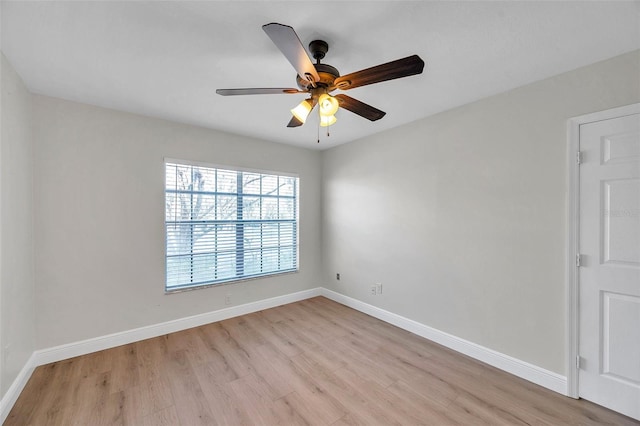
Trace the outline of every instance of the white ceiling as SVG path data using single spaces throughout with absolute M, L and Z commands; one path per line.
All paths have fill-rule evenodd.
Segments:
M 491 2 L 311 1 L 202 1 L 126 2 L 104 1 L 2 1 L 1 49 L 32 92 L 314 149 L 325 149 L 535 81 L 640 48 L 640 1 Z M 260 27 L 273 21 L 293 26 L 305 47 L 314 39 L 324 39 L 331 45 L 325 61 L 345 74 L 413 54 L 419 54 L 426 62 L 424 74 L 349 90 L 349 95 L 387 112 L 385 118 L 372 123 L 345 110 L 339 111 L 329 139 L 322 133 L 320 144 L 316 144 L 317 126 L 312 121 L 300 128 L 286 128 L 292 108 L 303 99 L 303 95 L 266 95 L 223 97 L 215 94 L 216 88 L 263 87 L 295 87 L 295 71 Z

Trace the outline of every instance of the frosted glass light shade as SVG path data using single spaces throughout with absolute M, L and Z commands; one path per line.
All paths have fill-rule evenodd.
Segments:
M 322 116 L 321 114 L 320 119 L 320 126 L 325 127 L 332 125 L 337 121 L 336 117 L 334 115 L 326 116 Z
M 339 107 L 339 104 L 337 99 L 327 94 L 321 94 L 318 100 L 320 111 L 320 115 L 326 117 L 333 116 L 337 111 Z
M 294 117 L 303 123 L 305 123 L 306 119 L 311 111 L 313 105 L 311 100 L 305 99 L 297 106 L 293 109 L 291 111 Z

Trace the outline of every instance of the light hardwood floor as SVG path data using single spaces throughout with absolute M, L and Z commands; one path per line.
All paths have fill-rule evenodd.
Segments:
M 4 425 L 199 425 L 230 424 L 390 425 L 394 424 L 465 425 L 488 424 L 497 425 L 544 424 L 555 425 L 623 425 L 640 423 L 586 401 L 567 398 L 442 347 L 417 336 L 324 298 L 319 297 L 43 366 L 36 369 Z

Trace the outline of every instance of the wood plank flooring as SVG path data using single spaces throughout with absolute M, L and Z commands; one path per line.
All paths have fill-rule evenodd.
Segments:
M 271 425 L 418 425 L 636 425 L 640 423 L 586 401 L 567 398 L 442 347 L 417 336 L 324 298 L 319 297 L 39 367 L 35 371 L 4 424 L 9 425 L 248 425 L 252 424 Z

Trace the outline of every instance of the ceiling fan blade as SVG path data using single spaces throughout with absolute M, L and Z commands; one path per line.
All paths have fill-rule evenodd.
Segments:
M 334 82 L 334 86 L 339 89 L 346 90 L 362 86 L 380 82 L 409 76 L 422 73 L 424 66 L 424 62 L 417 54 L 407 57 L 358 71 L 336 78 Z
M 387 113 L 344 94 L 339 94 L 334 96 L 338 100 L 340 107 L 348 110 L 358 115 L 371 121 L 375 121 L 381 119 Z
M 225 96 L 238 95 L 245 95 L 268 94 L 286 94 L 307 93 L 294 88 L 238 88 L 236 89 L 217 89 L 216 92 L 217 94 Z
M 294 115 L 288 124 L 287 127 L 291 128 L 296 127 L 302 126 L 304 123 L 296 118 Z
M 265 32 L 293 66 L 297 72 L 299 76 L 312 82 L 318 82 L 320 78 L 315 68 L 294 29 L 289 26 L 277 23 L 271 23 L 262 26 Z

